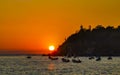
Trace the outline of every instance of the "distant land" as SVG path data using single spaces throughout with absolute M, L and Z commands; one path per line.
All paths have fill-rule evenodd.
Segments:
M 42 56 L 42 54 L 0 54 L 0 56 Z M 47 56 L 47 55 L 46 54 L 46 56 Z
M 0 56 L 21 56 L 25 55 L 26 57 L 26 55 L 35 56 L 39 56 L 43 55 L 44 56 L 49 55 L 44 53 L 46 52 L 42 52 L 38 50 L 39 51 L 33 50 L 35 51 L 25 50 L 0 50 Z
M 89 26 L 89 29 L 85 29 L 81 24 L 80 28 L 81 29 L 77 32 L 71 35 L 67 38 L 65 40 L 58 48 L 57 51 L 52 53 L 54 55 L 69 56 L 120 56 L 120 26 L 119 26 L 116 28 L 115 28 L 112 26 L 107 26 L 106 28 L 101 25 L 96 26 L 95 28 L 91 29 L 91 26 Z

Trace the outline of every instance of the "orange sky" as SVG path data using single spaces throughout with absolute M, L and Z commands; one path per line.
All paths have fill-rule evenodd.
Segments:
M 33 51 L 31 50 L 36 51 L 40 53 L 45 52 L 47 52 L 48 46 L 52 44 L 58 47 L 65 39 L 67 37 L 78 30 L 79 30 L 79 26 L 82 24 L 83 26 L 87 28 L 89 25 L 93 25 L 91 26 L 94 27 L 99 24 L 101 24 L 105 26 L 109 25 L 113 25 L 116 26 L 120 24 L 120 0 L 0 0 L 0 50 L 22 50 L 23 52 L 26 50 Z

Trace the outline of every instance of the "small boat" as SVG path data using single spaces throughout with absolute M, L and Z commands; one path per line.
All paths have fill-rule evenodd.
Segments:
M 29 59 L 33 58 L 31 56 L 27 56 L 28 60 Z
M 81 63 L 82 61 L 78 58 L 73 58 L 72 61 L 74 63 Z
M 65 62 L 69 62 L 71 61 L 67 58 L 62 58 L 62 61 Z
M 52 60 L 58 60 L 58 58 L 57 57 L 53 57 L 49 56 L 48 58 Z
M 101 59 L 101 57 L 97 57 L 96 61 L 100 61 Z
M 109 55 L 108 60 L 112 60 L 112 57 L 110 56 Z
M 90 56 L 89 59 L 90 60 L 94 59 L 94 56 Z

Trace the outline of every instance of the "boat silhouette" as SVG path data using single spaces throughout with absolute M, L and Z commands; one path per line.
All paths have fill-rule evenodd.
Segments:
M 33 58 L 31 56 L 27 56 L 28 60 L 29 59 Z
M 109 55 L 108 60 L 112 60 L 112 57 L 110 56 Z
M 97 57 L 96 60 L 97 61 L 101 61 L 101 57 Z
M 58 58 L 56 57 L 49 56 L 48 58 L 52 60 L 58 60 Z
M 89 59 L 90 60 L 94 59 L 94 56 L 90 56 Z
M 62 58 L 62 61 L 65 62 L 69 62 L 71 61 L 67 58 Z
M 75 57 L 77 58 L 73 58 L 72 61 L 74 63 L 81 63 L 82 62 L 79 58 Z

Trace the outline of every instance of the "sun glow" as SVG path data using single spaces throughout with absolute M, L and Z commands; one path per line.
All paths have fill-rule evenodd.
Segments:
M 52 51 L 56 50 L 55 49 L 55 48 L 52 44 L 50 47 L 49 45 L 49 50 Z

